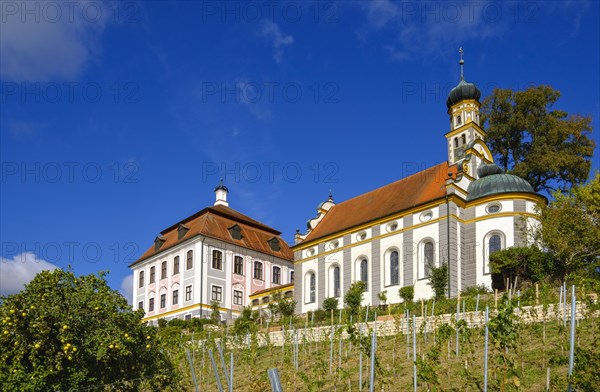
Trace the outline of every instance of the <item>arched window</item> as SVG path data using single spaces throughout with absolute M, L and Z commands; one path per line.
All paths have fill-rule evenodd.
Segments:
M 312 303 L 316 302 L 316 277 L 314 272 L 312 271 L 311 271 L 306 274 L 306 279 L 304 284 L 305 286 L 305 303 Z
M 175 275 L 179 274 L 180 267 L 179 256 L 175 256 L 174 258 L 173 265 L 173 275 Z
M 165 261 L 164 260 L 161 264 L 161 279 L 166 279 L 167 275 L 167 262 Z
M 461 137 L 461 141 L 462 145 L 465 145 L 466 143 L 466 136 L 464 133 Z
M 263 265 L 261 262 L 257 261 L 255 261 L 254 264 L 254 276 L 253 274 L 254 279 L 264 280 L 263 279 Z
M 336 265 L 332 267 L 332 296 L 335 297 L 340 297 L 341 293 L 340 269 L 339 265 Z
M 390 285 L 398 285 L 399 283 L 399 255 L 397 251 L 392 251 L 390 254 L 390 260 L 389 258 L 390 268 Z
M 489 253 L 490 255 L 495 252 L 501 250 L 501 239 L 499 235 L 497 234 L 493 234 L 489 239 Z
M 459 142 L 457 137 L 455 137 L 454 140 L 454 146 L 455 148 L 459 146 L 458 145 Z
M 366 258 L 363 258 L 360 262 L 360 280 L 365 283 L 365 291 L 368 291 L 368 262 Z
M 483 265 L 484 274 L 490 274 L 489 260 L 489 256 L 495 252 L 499 251 L 504 248 L 504 237 L 503 233 L 495 231 L 487 234 L 485 238 L 484 261 L 484 267 Z
M 461 115 L 457 115 L 459 116 L 456 116 L 456 119 L 457 125 L 461 125 L 462 124 L 462 120 Z
M 435 266 L 434 249 L 434 245 L 432 241 L 425 242 L 423 247 L 424 275 L 425 279 L 429 277 L 431 273 L 431 268 Z
M 186 268 L 188 270 L 193 268 L 193 250 L 189 250 L 187 253 Z
M 213 269 L 222 270 L 223 266 L 222 265 L 222 252 L 218 250 L 213 250 L 212 255 L 212 267 Z
M 272 276 L 272 283 L 276 284 L 280 284 L 281 282 L 281 268 L 277 266 L 275 266 L 273 267 Z
M 139 288 L 142 288 L 144 285 L 144 271 L 140 271 L 139 276 Z
M 153 265 L 150 269 L 150 283 L 155 283 L 155 268 Z

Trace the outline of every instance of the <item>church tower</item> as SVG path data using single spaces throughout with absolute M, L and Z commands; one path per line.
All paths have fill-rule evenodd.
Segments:
M 457 86 L 452 89 L 449 94 L 446 103 L 450 120 L 450 130 L 446 135 L 448 146 L 448 162 L 450 166 L 464 159 L 466 146 L 473 141 L 477 139 L 484 139 L 485 135 L 485 131 L 480 127 L 480 116 L 479 111 L 481 104 L 479 101 L 481 94 L 480 90 L 473 84 L 468 82 L 464 79 L 464 69 L 463 51 L 460 47 L 460 81 Z

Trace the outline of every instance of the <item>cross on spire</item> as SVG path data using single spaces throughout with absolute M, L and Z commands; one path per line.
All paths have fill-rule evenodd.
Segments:
M 463 70 L 464 66 L 463 53 L 464 53 L 462 47 L 459 48 L 460 59 L 459 64 L 460 64 L 460 68 L 461 80 L 464 80 L 464 75 Z

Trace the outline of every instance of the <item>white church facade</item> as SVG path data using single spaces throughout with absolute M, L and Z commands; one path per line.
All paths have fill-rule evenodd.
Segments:
M 297 313 L 303 313 L 319 309 L 327 297 L 339 297 L 343 307 L 343 296 L 353 282 L 360 280 L 367 283 L 362 305 L 379 305 L 379 293 L 386 291 L 388 303 L 400 303 L 399 288 L 414 285 L 415 298 L 430 298 L 434 293 L 428 284 L 431 266 L 439 266 L 447 261 L 449 268 L 449 295 L 454 296 L 466 288 L 477 285 L 491 286 L 491 275 L 488 263 L 489 254 L 506 247 L 525 245 L 527 241 L 526 228 L 537 225 L 536 204 L 545 199 L 533 191 L 529 183 L 519 177 L 504 173 L 493 161 L 493 157 L 485 142 L 486 133 L 480 126 L 480 91 L 475 85 L 464 81 L 461 60 L 461 81 L 449 94 L 447 101 L 450 129 L 445 135 L 447 146 L 447 161 L 395 182 L 337 204 L 331 197 L 318 206 L 316 217 L 308 221 L 306 233 L 296 232 L 294 250 L 295 283 L 294 296 L 297 302 Z

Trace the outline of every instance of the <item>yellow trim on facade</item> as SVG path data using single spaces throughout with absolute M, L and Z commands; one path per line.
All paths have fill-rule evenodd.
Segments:
M 454 136 L 459 133 L 463 132 L 467 129 L 472 126 L 473 127 L 484 136 L 486 136 L 486 132 L 476 123 L 472 120 L 469 120 L 469 121 L 460 126 L 460 127 L 448 132 L 444 136 L 447 138 Z
M 325 242 L 330 240 L 350 233 L 357 232 L 365 228 L 393 221 L 418 212 L 447 203 L 444 198 L 436 203 L 432 203 L 421 207 L 412 209 L 399 214 L 377 220 L 367 224 L 326 237 L 311 241 L 311 244 L 294 250 L 302 250 L 313 246 L 318 243 Z M 298 264 L 310 260 L 317 259 L 343 250 L 349 248 L 371 242 L 376 239 L 380 239 L 436 223 L 447 218 L 447 214 L 432 220 L 401 228 L 393 232 L 380 234 L 379 236 L 366 239 L 362 241 L 345 245 L 341 247 L 306 258 L 295 260 L 293 264 Z M 524 193 L 513 193 L 504 195 L 491 195 L 471 202 L 467 202 L 455 195 L 450 195 L 450 201 L 462 208 L 476 207 L 491 201 L 523 199 L 533 202 L 540 202 L 544 200 L 542 196 L 536 196 Z M 466 224 L 498 217 L 519 216 L 523 216 L 535 219 L 540 217 L 535 214 L 527 212 L 519 212 L 511 211 L 509 212 L 501 212 L 489 215 L 482 216 L 466 220 L 451 213 L 450 217 L 461 223 Z
M 452 109 L 460 105 L 467 103 L 471 103 L 476 104 L 476 105 L 479 109 L 481 107 L 481 103 L 478 101 L 474 99 L 464 99 L 451 106 L 450 109 Z
M 142 321 L 148 321 L 163 318 L 178 313 L 201 308 L 208 309 L 212 306 L 205 304 L 195 304 L 175 310 L 173 310 L 163 313 L 156 315 L 142 318 Z M 225 311 L 229 312 L 230 311 L 237 314 L 241 312 L 231 309 L 219 307 L 219 311 Z
M 293 283 L 292 285 L 287 284 L 287 285 L 273 287 L 272 289 L 258 294 L 253 294 L 248 297 L 251 299 L 259 299 L 266 296 L 269 296 L 275 293 L 278 293 L 291 290 L 293 291 L 294 287 Z

